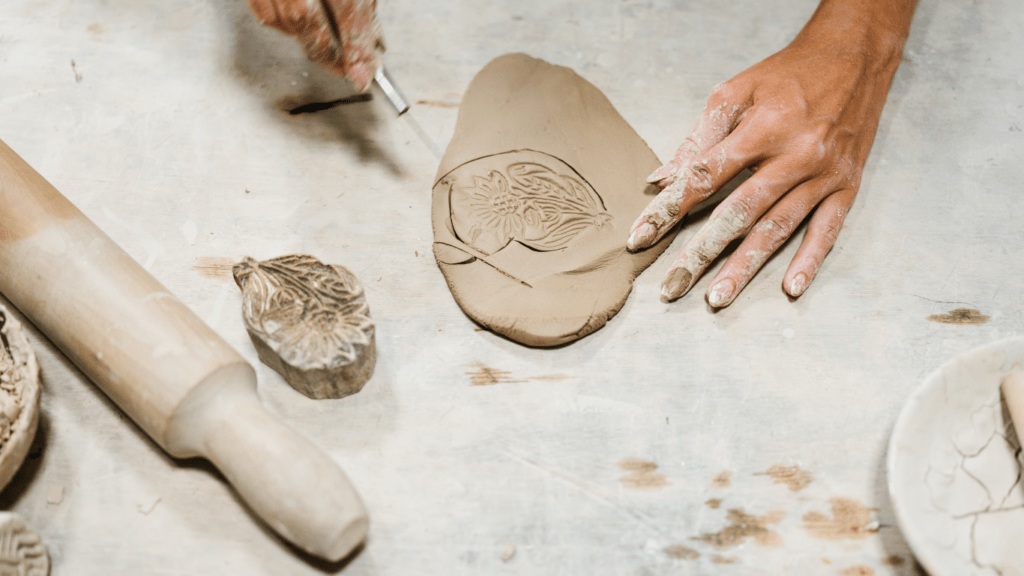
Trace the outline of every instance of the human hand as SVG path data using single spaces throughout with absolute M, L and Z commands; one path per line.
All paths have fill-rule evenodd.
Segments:
M 383 36 L 375 15 L 376 0 L 249 0 L 250 5 L 260 22 L 297 37 L 311 60 L 340 75 L 348 77 L 360 91 L 368 88 L 377 70 L 381 65 L 377 50 L 384 51 Z
M 663 189 L 634 223 L 626 248 L 634 252 L 652 245 L 698 203 L 712 195 L 746 167 L 755 173 L 716 207 L 707 223 L 689 240 L 668 271 L 661 296 L 670 301 L 684 295 L 729 243 L 749 232 L 712 281 L 705 297 L 714 308 L 728 306 L 773 252 L 777 250 L 812 211 L 807 232 L 784 277 L 783 288 L 793 298 L 803 294 L 832 247 L 857 192 L 893 74 L 897 68 L 916 0 L 824 0 L 803 30 L 788 47 L 715 88 L 697 124 L 671 160 L 647 179 Z

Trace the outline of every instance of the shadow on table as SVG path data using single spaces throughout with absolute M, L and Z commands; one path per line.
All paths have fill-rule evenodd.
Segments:
M 244 2 L 218 3 L 213 4 L 232 38 L 232 69 L 238 79 L 250 88 L 250 92 L 264 100 L 265 106 L 275 119 L 308 140 L 342 144 L 356 153 L 362 162 L 379 164 L 396 176 L 403 176 L 404 172 L 391 151 L 383 149 L 375 138 L 380 128 L 381 120 L 376 113 L 377 106 L 367 99 L 359 98 L 351 83 L 308 60 L 295 38 L 260 24 Z M 306 112 L 292 114 L 297 108 Z

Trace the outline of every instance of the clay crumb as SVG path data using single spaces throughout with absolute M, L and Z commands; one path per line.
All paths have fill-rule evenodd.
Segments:
M 675 559 L 684 560 L 694 560 L 700 556 L 699 552 L 686 546 L 678 544 L 675 544 L 664 547 L 664 552 L 669 556 Z
M 721 499 L 713 498 L 715 499 L 710 499 L 705 502 L 705 504 L 709 507 L 713 509 L 718 509 L 720 506 L 722 501 Z
M 454 103 L 440 100 L 418 100 L 415 104 L 425 106 L 445 108 L 458 108 L 460 105 L 459 101 Z
M 844 576 L 872 576 L 876 573 L 872 568 L 862 565 L 857 565 L 846 568 L 840 571 L 840 574 Z
M 862 540 L 878 532 L 878 523 L 871 518 L 871 509 L 852 499 L 839 497 L 830 499 L 832 517 L 816 511 L 807 512 L 803 517 L 804 527 L 811 535 L 819 539 L 835 541 L 848 539 L 855 540 Z
M 746 514 L 743 508 L 728 510 L 727 518 L 732 524 L 715 533 L 705 533 L 691 539 L 705 542 L 719 549 L 725 549 L 737 546 L 743 543 L 747 537 L 752 538 L 758 546 L 780 547 L 784 544 L 780 534 L 769 530 L 767 526 L 779 523 L 785 516 L 785 512 L 781 510 L 773 510 L 762 516 L 757 516 Z
M 723 471 L 714 477 L 711 484 L 712 488 L 720 489 L 729 488 L 731 485 L 731 481 L 732 471 Z
M 755 475 L 766 475 L 772 477 L 775 484 L 783 484 L 787 485 L 790 491 L 797 492 L 807 487 L 812 481 L 812 476 L 810 472 L 802 469 L 797 465 L 789 466 L 785 466 L 776 464 L 770 467 L 767 471 L 763 472 L 755 473 Z
M 726 556 L 716 555 L 712 557 L 712 561 L 717 564 L 735 564 L 739 559 L 735 556 Z
M 507 562 L 511 560 L 515 554 L 517 549 L 514 542 L 507 543 L 502 552 L 500 558 L 502 562 Z
M 145 516 L 147 516 L 154 511 L 157 506 L 163 499 L 159 497 L 153 501 L 150 505 L 146 506 L 140 503 L 136 504 L 137 510 L 140 513 Z
M 632 472 L 620 478 L 620 482 L 627 488 L 634 489 L 654 489 L 661 488 L 668 485 L 669 483 L 663 474 L 656 472 L 658 467 L 656 463 L 636 458 L 628 458 L 618 462 L 619 468 Z
M 984 324 L 990 321 L 991 317 L 986 315 L 982 315 L 978 309 L 962 308 L 951 310 L 946 314 L 934 314 L 927 317 L 929 321 L 946 324 L 967 325 L 977 325 Z
M 51 505 L 58 505 L 62 503 L 64 496 L 65 487 L 61 484 L 53 484 L 48 487 L 47 496 L 47 503 Z
M 196 258 L 197 262 L 191 268 L 204 277 L 209 279 L 228 280 L 232 279 L 232 269 L 235 263 L 233 259 L 223 257 L 209 256 L 203 256 Z
M 889 566 L 899 566 L 905 563 L 905 559 L 900 556 L 896 555 L 890 555 L 882 560 L 882 564 Z
M 510 371 L 501 370 L 489 367 L 479 362 L 475 362 L 467 365 L 467 366 L 475 368 L 465 373 L 471 378 L 470 386 L 486 386 L 511 383 L 521 383 L 525 380 L 514 379 Z
M 523 383 L 529 381 L 559 381 L 574 378 L 574 376 L 563 374 L 556 374 L 532 376 L 521 379 L 513 378 L 511 372 L 497 369 L 489 367 L 480 362 L 475 362 L 465 365 L 474 369 L 465 373 L 470 377 L 470 386 L 487 386 L 499 384 L 518 383 Z

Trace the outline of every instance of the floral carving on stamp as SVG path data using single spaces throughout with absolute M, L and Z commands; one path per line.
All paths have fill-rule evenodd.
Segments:
M 535 251 L 544 252 L 565 249 L 586 230 L 602 228 L 613 219 L 597 192 L 565 163 L 555 158 L 534 151 L 516 151 L 517 158 L 528 152 L 534 161 L 495 162 L 494 157 L 482 159 L 481 171 L 460 174 L 462 170 L 454 171 L 441 182 L 449 187 L 452 222 L 456 235 L 466 244 L 486 254 L 493 254 L 515 240 Z
M 312 398 L 337 398 L 359 391 L 372 374 L 375 361 L 375 329 L 361 283 L 351 271 L 341 266 L 323 264 L 311 255 L 289 255 L 260 262 L 248 256 L 233 268 L 234 278 L 243 292 L 243 319 L 262 361 L 276 370 L 296 389 Z
M 0 574 L 8 574 L 22 576 L 48 576 L 50 569 L 50 562 L 47 550 L 39 534 L 27 526 L 24 521 L 18 514 L 9 512 L 0 512 Z

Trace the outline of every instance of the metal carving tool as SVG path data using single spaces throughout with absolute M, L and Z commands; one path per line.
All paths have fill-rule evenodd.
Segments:
M 434 155 L 439 162 L 443 156 L 443 152 L 433 140 L 426 133 L 420 125 L 413 117 L 408 102 L 395 85 L 382 64 L 375 73 L 374 80 L 377 85 L 396 111 L 399 117 L 403 117 L 406 122 L 418 136 L 423 143 Z

